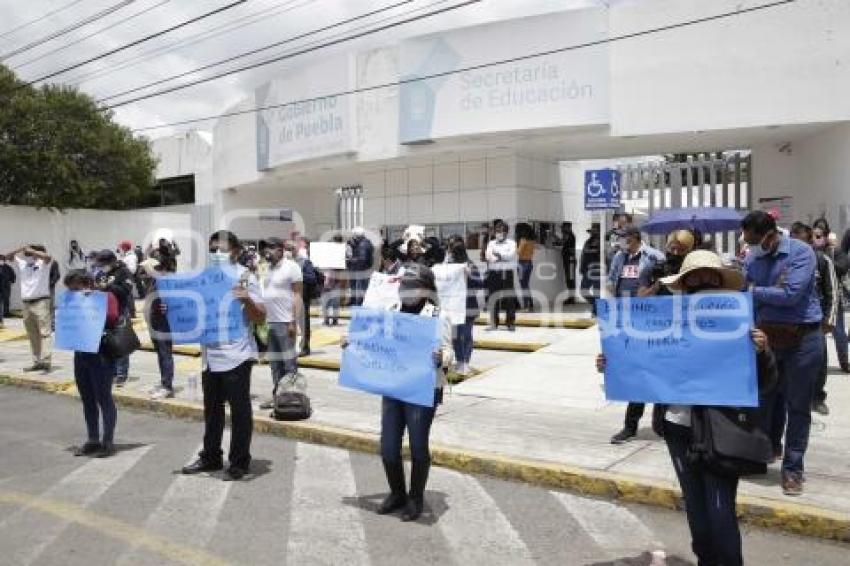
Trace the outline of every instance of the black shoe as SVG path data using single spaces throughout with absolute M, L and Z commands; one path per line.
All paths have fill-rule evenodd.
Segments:
M 202 458 L 199 458 L 192 463 L 182 468 L 182 473 L 186 475 L 191 475 L 206 472 L 218 471 L 223 469 L 223 462 L 211 462 L 207 461 Z
M 303 357 L 308 356 L 312 353 L 311 352 L 309 348 L 305 348 L 307 349 L 302 349 L 298 355 L 298 357 Z
M 815 401 L 812 406 L 812 411 L 813 411 L 821 415 L 825 416 L 829 415 L 829 409 L 824 401 Z
M 405 507 L 407 500 L 403 462 L 401 460 L 393 461 L 382 459 L 385 472 L 391 492 L 384 500 L 378 508 L 377 513 L 381 515 L 387 514 Z
M 850 364 L 846 361 L 842 362 L 840 362 L 840 367 L 842 371 L 842 372 L 850 374 Z
M 105 442 L 100 445 L 99 449 L 94 455 L 94 457 L 99 458 L 106 458 L 111 456 L 115 454 L 115 448 L 113 442 Z
M 43 368 L 42 364 L 38 363 L 36 363 L 31 366 L 30 366 L 23 368 L 24 373 L 25 372 L 33 372 L 42 370 Z
M 236 481 L 241 480 L 248 472 L 244 469 L 239 467 L 231 466 L 225 470 L 224 477 L 224 481 Z
M 382 515 L 388 514 L 401 509 L 405 508 L 408 502 L 406 494 L 402 493 L 401 494 L 391 493 L 381 503 L 377 510 L 377 514 Z
M 515 332 L 516 328 L 515 325 L 508 325 L 507 330 L 510 332 Z
M 627 428 L 625 428 L 613 436 L 612 436 L 610 440 L 611 444 L 622 444 L 627 442 L 631 440 L 636 437 L 636 431 L 631 430 Z
M 403 522 L 415 521 L 421 516 L 424 506 L 424 493 L 430 469 L 430 461 L 413 458 L 411 461 L 411 476 L 409 497 L 401 518 Z
M 82 445 L 78 447 L 73 451 L 73 455 L 78 457 L 93 454 L 97 452 L 101 449 L 101 444 L 96 441 L 88 441 Z
M 403 522 L 407 522 L 416 521 L 421 515 L 423 511 L 424 505 L 423 499 L 419 499 L 409 498 L 400 517 Z

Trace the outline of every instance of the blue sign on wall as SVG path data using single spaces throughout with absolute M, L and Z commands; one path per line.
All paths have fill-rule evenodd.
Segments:
M 611 169 L 602 169 L 600 170 L 589 170 L 585 172 L 584 190 L 585 210 L 593 210 L 618 209 L 620 205 L 620 176 L 619 172 Z

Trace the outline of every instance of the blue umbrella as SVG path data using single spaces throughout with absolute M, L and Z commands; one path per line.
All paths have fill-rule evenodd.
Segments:
M 741 213 L 732 208 L 698 207 L 694 208 L 677 208 L 661 210 L 653 214 L 651 218 L 642 226 L 641 230 L 649 234 L 665 234 L 678 229 L 693 229 L 705 234 L 717 232 L 734 231 L 739 229 L 742 218 Z

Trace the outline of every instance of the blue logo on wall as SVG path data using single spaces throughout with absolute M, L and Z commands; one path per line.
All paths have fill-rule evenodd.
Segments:
M 426 80 L 412 80 L 416 78 L 453 70 L 462 58 L 444 39 L 435 39 L 429 53 L 414 72 L 402 77 L 402 81 L 409 80 L 400 86 L 399 95 L 400 112 L 399 121 L 399 138 L 402 144 L 430 139 L 432 131 L 436 97 L 436 93 L 449 77 L 444 76 Z
M 620 176 L 619 172 L 611 169 L 602 169 L 600 170 L 589 170 L 585 172 L 584 189 L 585 210 L 593 210 L 618 209 L 620 205 Z

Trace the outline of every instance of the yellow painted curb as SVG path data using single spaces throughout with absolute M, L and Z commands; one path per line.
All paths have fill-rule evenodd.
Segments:
M 532 353 L 549 345 L 547 343 L 529 342 L 518 342 L 497 340 L 479 339 L 474 339 L 473 344 L 474 348 L 482 350 L 490 350 L 525 353 Z
M 544 487 L 561 489 L 598 497 L 674 509 L 682 509 L 680 492 L 673 484 L 652 479 L 535 460 L 524 459 L 439 445 L 430 445 L 434 464 L 466 473 L 485 475 Z M 738 514 L 746 523 L 823 539 L 850 542 L 850 515 L 810 506 L 751 496 L 741 495 L 738 499 Z M 266 416 L 254 415 L 254 431 L 306 442 L 371 453 L 379 452 L 379 436 L 375 434 L 306 421 L 290 422 L 277 421 Z M 178 418 L 203 420 L 202 404 L 173 399 L 155 400 L 122 390 L 114 394 L 116 403 L 125 407 L 165 414 Z M 0 384 L 16 385 L 44 391 L 76 395 L 72 382 L 45 382 L 34 378 L 0 375 Z
M 54 381 L 21 375 L 0 375 L 0 385 L 10 385 L 47 392 L 58 393 L 66 390 L 74 386 L 74 381 Z
M 596 325 L 596 321 L 591 319 L 583 318 L 548 318 L 542 317 L 528 318 L 518 314 L 515 323 L 517 327 L 548 328 L 575 329 L 587 329 Z M 481 315 L 475 321 L 475 325 L 489 325 L 489 320 L 486 315 Z M 321 318 L 322 314 L 320 308 L 311 307 L 311 317 Z M 350 312 L 342 310 L 337 318 L 342 319 L 350 319 Z
M 182 345 L 174 345 L 172 349 L 173 354 L 197 357 L 201 357 L 201 351 L 199 347 Z M 156 352 L 155 348 L 151 342 L 141 342 L 140 350 L 152 352 Z

